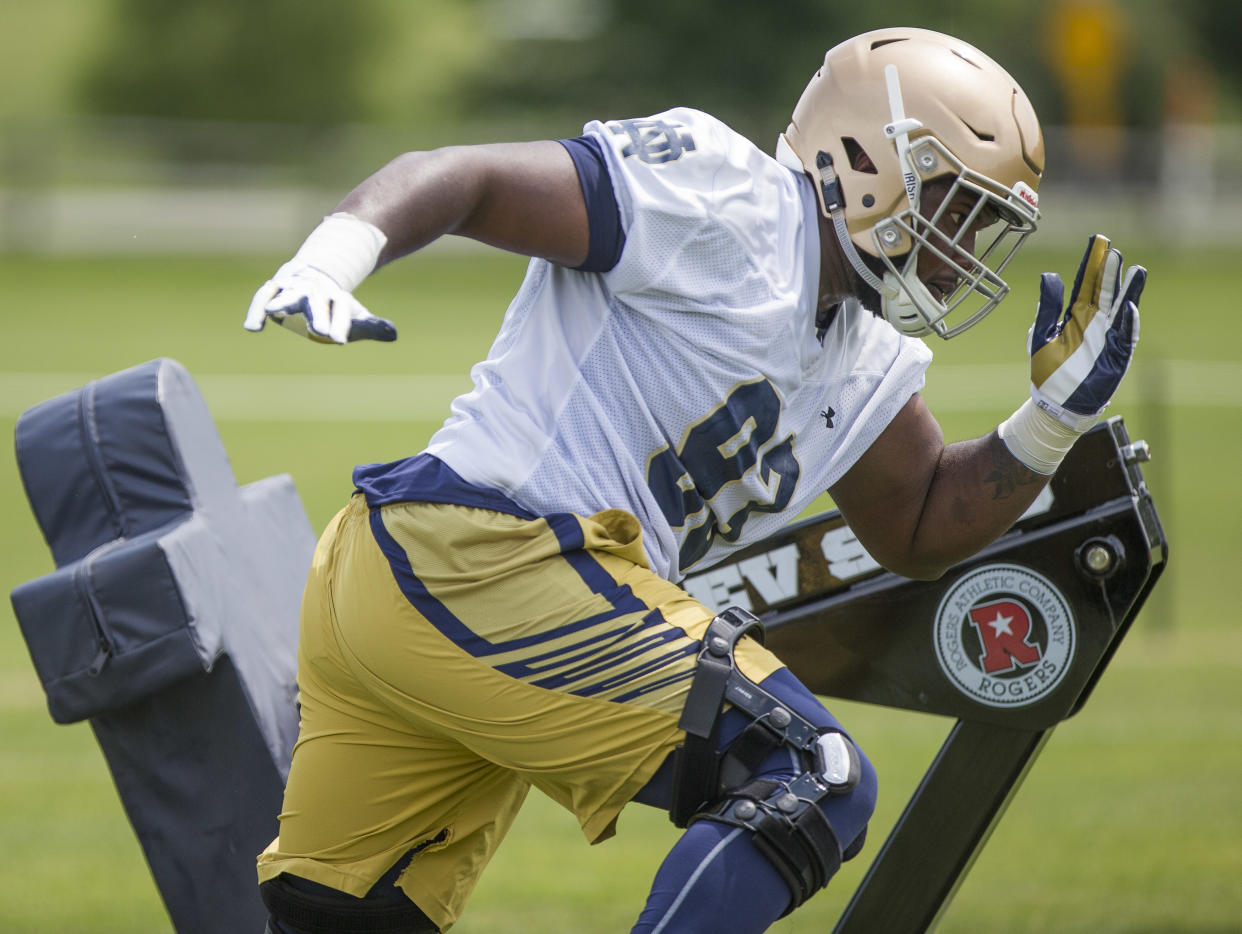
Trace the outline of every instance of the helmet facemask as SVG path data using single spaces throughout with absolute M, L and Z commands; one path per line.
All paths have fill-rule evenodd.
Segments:
M 1037 225 L 1036 193 L 1020 181 L 1009 192 L 994 181 L 967 168 L 934 137 L 925 136 L 908 143 L 902 161 L 915 170 L 906 174 L 910 203 L 904 210 L 876 224 L 871 231 L 877 254 L 885 268 L 881 314 L 901 332 L 915 337 L 934 333 L 946 339 L 956 336 L 983 319 L 1008 293 L 1009 287 L 1000 274 Z M 933 269 L 931 289 L 919 275 L 921 264 L 925 273 Z

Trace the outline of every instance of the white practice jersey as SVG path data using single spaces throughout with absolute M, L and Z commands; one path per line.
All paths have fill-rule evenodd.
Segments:
M 473 391 L 454 400 L 451 415 L 426 448 L 470 483 L 499 489 L 522 506 L 539 514 L 625 509 L 639 518 L 652 570 L 674 581 L 776 531 L 844 475 L 922 384 L 931 352 L 852 302 L 843 307 L 820 341 L 815 323 L 819 275 L 818 202 L 798 163 L 782 164 L 708 114 L 679 108 L 647 119 L 588 124 L 584 132 L 601 143 L 626 235 L 618 265 L 606 273 L 581 272 L 534 259 L 487 358 L 472 369 Z

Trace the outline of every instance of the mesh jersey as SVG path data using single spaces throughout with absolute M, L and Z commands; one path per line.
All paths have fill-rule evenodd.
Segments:
M 931 352 L 851 302 L 840 310 L 821 342 L 814 327 L 819 277 L 818 205 L 811 184 L 795 161 L 784 166 L 712 117 L 690 109 L 675 109 L 648 119 L 589 123 L 583 131 L 601 142 L 627 239 L 618 264 L 606 273 L 589 273 L 533 259 L 487 358 L 472 369 L 473 391 L 454 400 L 450 416 L 426 448 L 469 483 L 498 489 L 531 512 L 591 514 L 609 508 L 627 509 L 640 520 L 652 570 L 672 581 L 778 529 L 845 473 L 921 385 Z

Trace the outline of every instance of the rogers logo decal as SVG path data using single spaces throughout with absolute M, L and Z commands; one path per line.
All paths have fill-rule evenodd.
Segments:
M 934 626 L 935 651 L 940 667 L 955 687 L 975 700 L 993 707 L 1013 707 L 1029 705 L 1048 695 L 1062 680 L 1075 654 L 1076 626 L 1067 601 L 1049 581 L 1033 571 L 1016 565 L 998 564 L 979 568 L 960 578 L 944 596 L 937 611 Z

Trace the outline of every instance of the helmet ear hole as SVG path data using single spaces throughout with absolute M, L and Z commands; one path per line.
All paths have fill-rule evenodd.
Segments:
M 878 174 L 878 170 L 873 161 L 857 141 L 851 137 L 844 137 L 841 141 L 852 169 L 856 172 L 868 174 Z

